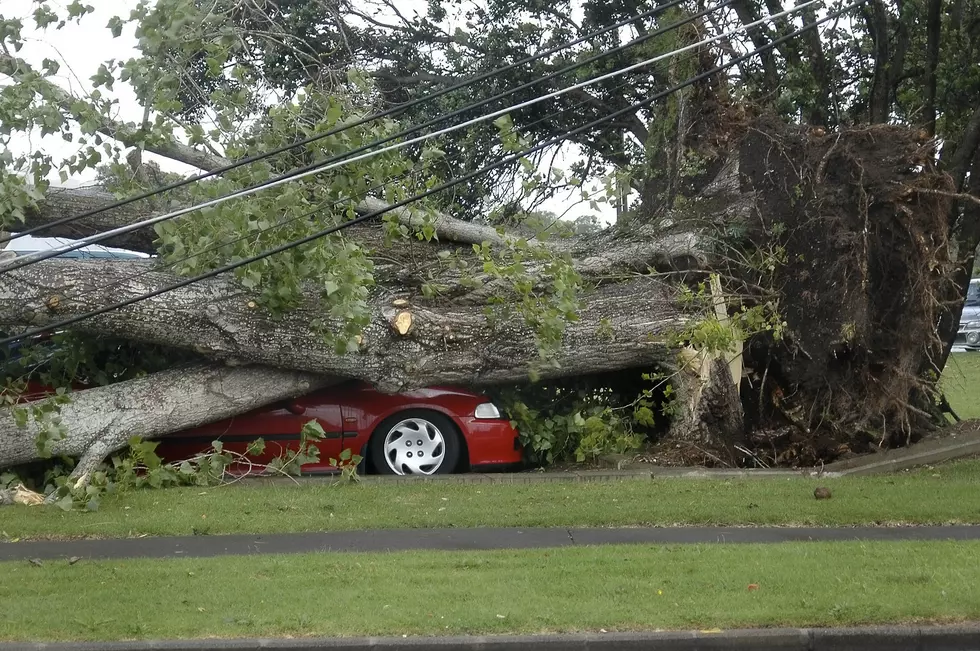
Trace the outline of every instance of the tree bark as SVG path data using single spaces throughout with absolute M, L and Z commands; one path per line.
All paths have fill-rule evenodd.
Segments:
M 394 300 L 405 297 L 385 290 L 372 298 L 373 321 L 361 334 L 361 351 L 341 355 L 308 325 L 325 312 L 323 304 L 313 299 L 279 319 L 270 318 L 234 281 L 220 278 L 198 283 L 72 325 L 79 332 L 107 335 L 191 350 L 208 357 L 240 363 L 252 363 L 364 380 L 388 392 L 441 384 L 485 384 L 526 381 L 530 365 L 539 358 L 533 330 L 516 314 L 488 320 L 483 305 L 434 306 L 417 299 L 409 302 L 414 327 L 403 336 L 394 329 Z M 578 321 L 569 324 L 555 360 L 558 365 L 541 368 L 542 377 L 585 374 L 659 363 L 670 355 L 662 340 L 667 332 L 683 326 L 688 318 L 673 303 L 674 290 L 663 281 L 647 278 L 600 287 L 588 296 Z M 42 327 L 97 308 L 151 292 L 180 279 L 127 261 L 48 260 L 0 276 L 0 325 Z
M 52 188 L 45 195 L 44 199 L 35 209 L 27 211 L 23 230 L 39 228 L 67 218 L 99 210 L 103 210 L 117 202 L 113 195 L 97 189 Z M 139 201 L 120 208 L 110 209 L 85 218 L 46 228 L 33 234 L 38 237 L 53 237 L 77 239 L 87 237 L 132 224 L 155 215 L 159 212 Z M 157 238 L 151 226 L 103 240 L 100 244 L 146 253 L 156 253 L 152 243 Z
M 63 224 L 48 225 L 65 218 L 108 208 L 119 201 L 112 195 L 97 189 L 54 188 L 47 192 L 43 201 L 34 209 L 27 212 L 24 228 L 38 228 L 37 237 L 63 237 L 76 239 L 90 236 L 130 225 L 165 212 L 148 206 L 140 201 Z M 500 243 L 508 239 L 491 226 L 463 221 L 441 213 L 436 213 L 432 224 L 440 238 L 465 244 Z M 101 245 L 112 246 L 145 253 L 154 253 L 155 232 L 152 227 L 144 227 L 100 241 Z M 360 201 L 355 211 L 364 214 L 386 210 L 389 205 L 380 199 L 369 197 Z M 421 218 L 404 207 L 391 210 L 401 223 L 411 228 L 421 225 Z M 193 212 L 178 218 L 193 219 Z
M 935 136 L 936 130 L 937 109 L 936 105 L 937 79 L 936 73 L 938 68 L 940 49 L 942 20 L 941 22 L 942 0 L 927 0 L 927 37 L 926 60 L 924 80 L 926 99 L 924 109 L 925 125 L 930 136 Z
M 893 64 L 890 57 L 889 36 L 888 24 L 889 20 L 888 12 L 882 0 L 872 0 L 870 12 L 867 8 L 863 8 L 868 29 L 874 45 L 874 70 L 871 90 L 869 100 L 869 122 L 873 124 L 887 123 L 889 115 L 891 92 L 891 68 Z

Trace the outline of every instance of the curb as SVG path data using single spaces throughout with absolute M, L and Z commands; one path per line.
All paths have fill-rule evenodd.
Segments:
M 967 625 L 906 627 L 894 626 L 834 629 L 804 628 L 666 632 L 519 636 L 480 636 L 396 638 L 259 639 L 160 641 L 57 643 L 0 643 L 0 651 L 241 651 L 255 649 L 269 649 L 273 651 L 402 651 L 446 651 L 450 649 L 466 649 L 472 651 L 614 651 L 635 651 L 653 649 L 668 651 L 729 651 L 734 650 L 781 651 L 975 651 L 980 648 L 980 623 Z
M 511 484 L 648 481 L 660 479 L 711 479 L 814 478 L 835 479 L 847 476 L 862 476 L 892 473 L 912 468 L 970 456 L 980 456 L 980 430 L 949 438 L 921 442 L 909 448 L 889 450 L 832 463 L 820 468 L 778 469 L 733 469 L 659 466 L 636 463 L 622 463 L 618 469 L 508 472 L 502 473 L 475 473 L 447 475 L 394 477 L 368 476 L 359 478 L 362 483 L 397 484 L 402 483 Z M 242 480 L 245 485 L 295 485 L 295 479 L 282 477 L 255 477 Z M 338 481 L 335 474 L 303 477 L 302 483 L 332 483 Z
M 903 455 L 896 455 L 891 458 L 877 458 L 867 459 L 865 463 L 849 465 L 845 461 L 827 466 L 841 476 L 855 476 L 881 474 L 900 471 L 923 465 L 933 464 L 953 459 L 976 455 L 980 455 L 980 437 L 971 440 L 952 442 L 943 446 L 937 446 L 932 449 L 909 450 Z
M 672 478 L 693 479 L 794 478 L 816 476 L 818 471 L 747 469 L 711 469 L 680 467 L 656 467 L 646 466 L 641 468 L 594 470 L 494 473 L 476 473 L 424 476 L 365 476 L 360 478 L 361 484 L 414 484 L 418 483 L 520 485 L 548 483 L 589 483 L 643 481 Z M 253 477 L 242 479 L 241 483 L 252 486 L 295 485 L 294 479 L 282 477 Z M 338 481 L 336 474 L 301 477 L 299 481 L 303 483 L 333 483 Z M 843 473 L 822 472 L 820 476 L 831 478 L 842 476 Z

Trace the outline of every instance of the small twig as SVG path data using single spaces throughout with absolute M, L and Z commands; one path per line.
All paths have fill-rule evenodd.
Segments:
M 737 450 L 747 455 L 756 461 L 760 465 L 764 468 L 768 468 L 771 467 L 755 454 L 743 446 L 738 444 L 732 446 Z
M 822 158 L 822 159 L 818 166 L 816 174 L 816 182 L 819 183 L 822 181 L 826 166 L 839 144 L 842 134 L 839 132 L 835 141 Z
M 905 186 L 911 191 L 923 194 L 928 194 L 941 196 L 958 200 L 964 200 L 975 204 L 980 205 L 980 198 L 977 197 L 970 194 L 947 191 L 925 188 L 910 186 Z
M 692 444 L 692 447 L 706 456 L 714 460 L 720 464 L 726 467 L 731 467 L 731 464 L 726 462 L 719 457 L 707 451 L 696 445 Z

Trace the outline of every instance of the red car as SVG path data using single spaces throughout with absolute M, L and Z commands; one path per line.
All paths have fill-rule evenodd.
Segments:
M 261 437 L 266 443 L 263 453 L 247 457 L 255 463 L 265 465 L 285 451 L 299 449 L 301 428 L 311 420 L 316 420 L 327 435 L 318 443 L 320 462 L 302 466 L 301 471 L 312 473 L 335 471 L 329 459 L 338 459 L 346 448 L 363 457 L 361 472 L 403 475 L 415 474 L 430 475 L 477 469 L 501 468 L 522 463 L 523 452 L 517 432 L 487 397 L 459 389 L 444 387 L 427 388 L 393 395 L 383 394 L 360 382 L 350 382 L 315 392 L 304 397 L 264 407 L 242 415 L 161 438 L 157 453 L 168 462 L 185 459 L 210 449 L 213 441 L 220 440 L 226 450 L 245 454 L 249 443 Z

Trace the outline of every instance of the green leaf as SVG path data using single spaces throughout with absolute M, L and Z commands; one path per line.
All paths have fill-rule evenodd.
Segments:
M 309 441 L 320 441 L 324 439 L 326 434 L 319 422 L 315 420 L 311 420 L 304 425 L 301 431 L 301 447 L 305 447 L 305 444 Z
M 60 69 L 60 63 L 53 59 L 45 58 L 42 62 L 42 68 L 44 71 L 45 76 L 51 76 L 57 74 Z
M 96 88 L 103 86 L 110 90 L 113 88 L 114 78 L 108 67 L 104 64 L 101 63 L 95 75 L 90 78 L 93 83 L 93 87 Z
M 111 32 L 114 38 L 118 38 L 121 34 L 124 22 L 122 20 L 119 16 L 113 16 L 108 22 L 106 26 Z
M 58 21 L 59 19 L 56 13 L 51 10 L 49 6 L 46 3 L 35 9 L 33 16 L 38 29 L 44 30 L 49 25 Z
M 55 501 L 55 505 L 62 510 L 67 512 L 72 510 L 74 506 L 74 501 L 72 495 L 69 493 L 56 502 Z
M 67 6 L 68 14 L 68 19 L 80 18 L 87 13 L 90 13 L 94 11 L 94 7 L 90 5 L 83 5 L 79 0 L 75 0 Z

